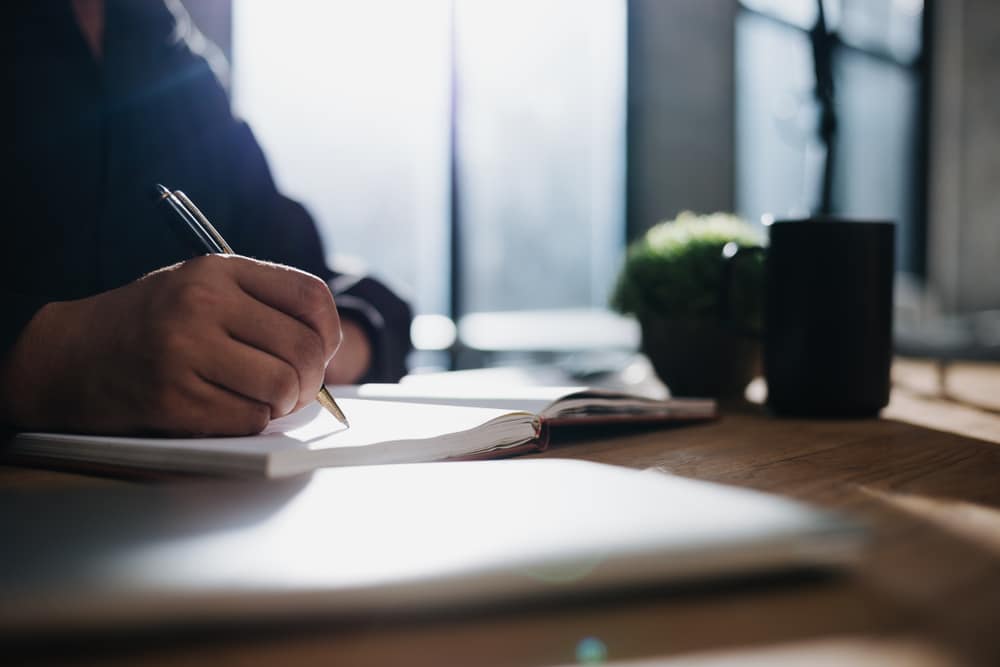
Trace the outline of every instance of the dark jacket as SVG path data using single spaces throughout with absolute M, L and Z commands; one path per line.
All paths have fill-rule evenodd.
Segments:
M 411 314 L 407 305 L 374 279 L 337 275 L 327 267 L 316 227 L 303 207 L 278 193 L 263 154 L 247 125 L 232 116 L 228 95 L 206 57 L 205 42 L 178 4 L 152 0 L 107 0 L 103 60 L 96 62 L 76 24 L 69 1 L 17 2 L 12 69 L 14 108 L 14 138 L 8 183 L 13 187 L 3 219 L 0 350 L 3 356 L 38 308 L 50 301 L 77 299 L 123 285 L 155 269 L 189 258 L 189 250 L 151 206 L 151 187 L 158 182 L 188 193 L 239 254 L 292 265 L 326 279 L 331 285 L 342 317 L 357 319 L 375 341 L 375 364 L 365 380 L 395 381 L 405 372 Z M 87 335 L 84 322 L 75 334 Z

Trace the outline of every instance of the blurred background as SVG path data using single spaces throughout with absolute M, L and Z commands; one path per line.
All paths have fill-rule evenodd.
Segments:
M 414 370 L 480 365 L 518 354 L 635 347 L 637 331 L 604 309 L 627 243 L 655 223 L 684 211 L 734 211 L 755 223 L 819 213 L 897 221 L 897 347 L 901 352 L 953 358 L 995 355 L 1000 343 L 1000 111 L 1000 3 L 990 0 L 651 0 L 186 0 L 195 22 L 230 60 L 233 106 L 250 122 L 267 153 L 281 189 L 305 204 L 317 219 L 334 266 L 364 265 L 412 303 L 416 312 Z

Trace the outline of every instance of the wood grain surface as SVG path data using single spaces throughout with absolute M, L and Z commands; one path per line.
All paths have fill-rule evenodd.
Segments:
M 855 569 L 837 578 L 758 582 L 693 591 L 659 590 L 587 601 L 398 620 L 239 629 L 168 636 L 98 638 L 75 643 L 55 642 L 22 659 L 71 663 L 185 665 L 217 664 L 402 665 L 570 665 L 574 664 L 653 665 L 1000 665 L 1000 363 L 954 366 L 942 386 L 932 364 L 901 360 L 895 364 L 892 401 L 880 420 L 830 421 L 775 419 L 754 403 L 726 406 L 723 419 L 710 424 L 666 430 L 563 432 L 543 456 L 577 458 L 733 484 L 782 494 L 855 514 L 874 527 L 874 543 Z M 5 466 L 0 467 L 0 485 L 44 487 L 137 483 L 84 474 Z

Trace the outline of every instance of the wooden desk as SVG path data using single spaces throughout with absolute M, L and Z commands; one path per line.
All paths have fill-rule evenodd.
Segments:
M 774 420 L 752 405 L 729 411 L 719 423 L 667 431 L 634 432 L 613 437 L 578 434 L 556 443 L 547 456 L 571 457 L 641 468 L 656 467 L 671 473 L 772 491 L 855 513 L 871 522 L 877 534 L 871 549 L 854 573 L 835 579 L 686 593 L 654 591 L 643 597 L 401 621 L 378 621 L 227 633 L 86 644 L 51 657 L 116 664 L 148 664 L 485 665 L 574 665 L 581 639 L 596 638 L 607 652 L 607 665 L 908 665 L 1000 664 L 1000 365 L 956 366 L 949 380 L 949 394 L 967 404 L 937 398 L 932 366 L 904 361 L 895 366 L 896 388 L 882 419 L 865 421 Z M 50 485 L 127 483 L 82 475 L 6 467 L 0 469 L 0 485 Z

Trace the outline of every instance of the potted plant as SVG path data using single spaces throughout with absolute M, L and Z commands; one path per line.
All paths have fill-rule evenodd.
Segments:
M 642 350 L 649 358 L 658 375 L 674 395 L 707 396 L 730 398 L 742 396 L 746 386 L 760 368 L 760 342 L 747 332 L 761 329 L 764 269 L 762 253 L 740 254 L 739 261 L 727 266 L 726 255 L 733 255 L 737 248 L 762 247 L 763 235 L 752 225 L 731 214 L 698 215 L 684 211 L 676 219 L 656 224 L 630 246 L 611 298 L 612 308 L 637 317 L 642 333 Z

